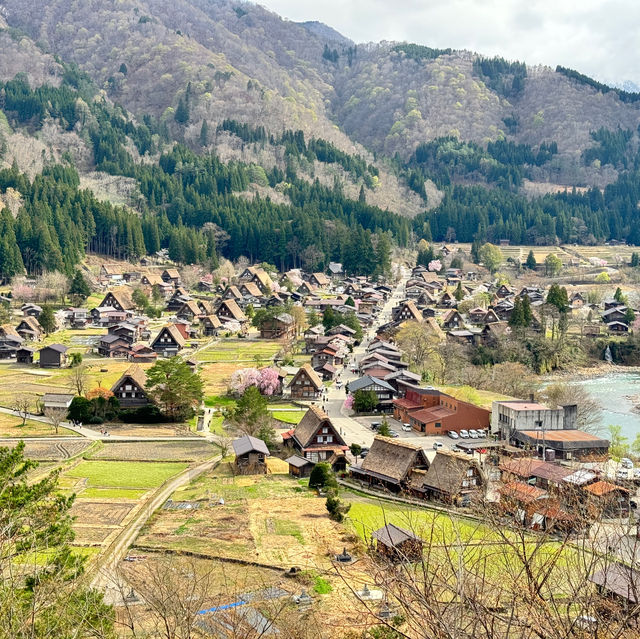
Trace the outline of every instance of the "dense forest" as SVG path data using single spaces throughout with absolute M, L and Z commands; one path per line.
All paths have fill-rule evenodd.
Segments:
M 166 247 L 175 262 L 216 264 L 218 253 L 232 260 L 244 255 L 251 260 L 271 262 L 283 269 L 304 264 L 310 268 L 325 268 L 329 260 L 342 261 L 352 273 L 372 274 L 379 265 L 376 248 L 387 243 L 389 234 L 400 246 L 408 243 L 411 223 L 405 218 L 344 196 L 339 184 L 329 187 L 299 179 L 291 162 L 285 172 L 275 167 L 266 173 L 262 167 L 235 162 L 224 164 L 213 154 L 198 154 L 180 144 L 161 154 L 157 163 L 136 163 L 125 145 L 131 140 L 140 154 L 157 152 L 157 146 L 167 140 L 167 131 L 147 116 L 137 125 L 122 109 L 103 100 L 80 100 L 77 76 L 72 75 L 58 88 L 46 86 L 32 90 L 23 76 L 0 86 L 5 112 L 12 123 L 39 129 L 46 117 L 56 119 L 67 131 L 79 125 L 85 126 L 98 170 L 135 179 L 145 200 L 138 213 L 98 201 L 90 192 L 79 190 L 79 176 L 72 164 L 47 166 L 32 182 L 15 167 L 0 172 L 0 189 L 13 188 L 24 196 L 23 206 L 15 219 L 3 211 L 0 276 L 5 279 L 23 271 L 71 270 L 87 251 L 130 260 Z M 274 144 L 284 145 L 286 158 L 304 157 L 337 164 L 369 183 L 378 171 L 359 156 L 350 156 L 324 140 L 306 140 L 302 132 L 285 131 Z M 279 188 L 288 198 L 289 204 L 277 204 L 267 198 L 240 196 L 252 181 Z M 266 132 L 226 120 L 220 127 L 252 142 L 266 141 Z

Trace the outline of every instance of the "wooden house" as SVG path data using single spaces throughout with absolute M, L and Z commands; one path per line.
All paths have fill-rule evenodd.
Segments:
M 317 272 L 319 273 L 312 273 L 309 277 L 309 281 L 312 285 L 316 287 L 323 288 L 327 287 L 331 284 L 331 280 L 328 276 L 323 273 Z
M 260 337 L 266 339 L 290 339 L 295 338 L 297 332 L 296 323 L 292 315 L 284 312 L 267 319 L 263 322 L 260 328 Z
M 208 337 L 217 335 L 218 331 L 221 327 L 222 323 L 216 315 L 213 314 L 201 316 L 199 322 L 201 330 L 203 335 Z
M 298 455 L 293 455 L 285 460 L 289 466 L 289 476 L 297 478 L 304 478 L 309 477 L 316 463 Z
M 42 307 L 38 305 L 31 303 L 26 303 L 22 305 L 21 310 L 25 317 L 33 317 L 38 318 L 42 311 Z
M 411 443 L 380 436 L 376 436 L 368 454 L 359 466 L 351 466 L 350 470 L 352 477 L 365 482 L 373 486 L 379 486 L 394 492 L 399 492 L 408 486 L 412 472 L 417 469 L 427 469 L 429 465 L 426 455 L 421 447 Z
M 128 359 L 133 362 L 138 363 L 154 363 L 157 359 L 157 354 L 151 347 L 144 344 L 135 344 L 130 347 L 129 352 Z
M 119 311 L 127 311 L 135 309 L 135 304 L 132 299 L 132 295 L 131 290 L 125 287 L 121 287 L 107 292 L 99 307 L 109 307 Z
M 121 408 L 136 408 L 149 404 L 150 400 L 145 390 L 146 380 L 146 374 L 138 365 L 134 364 L 127 369 L 111 388 L 114 395 L 119 401 Z
M 176 316 L 178 319 L 185 320 L 192 322 L 201 314 L 201 310 L 198 304 L 193 300 L 187 300 L 176 313 Z
M 42 368 L 61 368 L 67 366 L 67 354 L 68 348 L 61 344 L 51 344 L 51 345 L 44 347 L 39 350 L 39 366 Z
M 442 325 L 444 329 L 449 330 L 455 330 L 460 329 L 464 327 L 464 322 L 462 317 L 460 313 L 455 309 L 451 309 L 443 316 L 442 321 Z
M 481 497 L 486 483 L 484 475 L 477 460 L 465 454 L 439 449 L 431 463 L 425 475 L 419 474 L 411 480 L 411 491 L 415 494 L 431 500 L 441 501 L 448 504 L 463 505 L 468 505 L 474 497 Z
M 302 366 L 294 376 L 288 386 L 292 398 L 297 399 L 315 399 L 320 395 L 324 388 L 323 382 L 308 362 Z
M 422 557 L 423 547 L 423 540 L 412 532 L 390 523 L 371 533 L 372 543 L 375 543 L 375 550 L 379 556 L 394 563 L 405 561 L 411 562 L 420 561 Z
M 177 269 L 173 268 L 163 270 L 161 277 L 164 282 L 173 286 L 180 286 L 180 275 Z
M 131 344 L 127 339 L 115 334 L 106 334 L 108 335 L 101 336 L 97 344 L 97 351 L 99 355 L 109 358 L 124 357 L 128 357 Z
M 35 349 L 27 347 L 21 347 L 16 350 L 16 360 L 18 364 L 33 364 Z
M 232 446 L 235 454 L 234 471 L 239 474 L 265 474 L 268 472 L 266 459 L 270 454 L 267 446 L 263 440 L 247 435 L 233 441 Z
M 325 412 L 313 404 L 294 430 L 289 431 L 283 435 L 284 444 L 291 446 L 305 458 L 315 462 L 328 461 L 334 456 L 345 452 L 348 448 L 344 440 Z
M 424 321 L 421 313 L 420 313 L 412 300 L 407 300 L 394 310 L 393 308 L 393 319 L 396 321 L 401 321 L 414 320 L 420 322 Z
M 103 282 L 109 282 L 113 283 L 122 281 L 123 277 L 123 270 L 119 265 L 115 264 L 102 264 L 100 269 L 99 279 Z
M 224 323 L 232 321 L 236 321 L 242 326 L 246 325 L 247 321 L 247 317 L 234 300 L 223 300 L 218 308 L 216 315 L 220 321 Z
M 166 357 L 174 356 L 184 347 L 186 340 L 184 336 L 175 324 L 170 324 L 163 327 L 151 343 L 151 347 L 158 355 L 162 355 Z
M 25 316 L 22 320 L 16 327 L 16 332 L 24 339 L 30 341 L 37 341 L 41 339 L 44 334 L 44 330 L 38 321 L 35 316 Z
M 136 342 L 140 336 L 140 327 L 128 322 L 121 322 L 108 328 L 108 334 L 117 336 L 123 339 L 129 344 Z
M 360 379 L 348 382 L 348 389 L 350 394 L 354 394 L 359 390 L 375 392 L 378 399 L 377 410 L 384 411 L 391 411 L 393 407 L 392 402 L 395 395 L 395 388 L 382 379 L 376 378 L 369 375 L 363 375 Z

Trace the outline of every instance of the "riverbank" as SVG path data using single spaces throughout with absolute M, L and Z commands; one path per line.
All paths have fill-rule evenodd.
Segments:
M 571 371 L 567 371 L 555 372 L 541 377 L 543 384 L 559 382 L 568 382 L 582 380 L 592 379 L 605 376 L 623 374 L 629 374 L 640 375 L 640 366 L 624 366 L 608 363 L 603 361 L 596 365 L 582 368 Z

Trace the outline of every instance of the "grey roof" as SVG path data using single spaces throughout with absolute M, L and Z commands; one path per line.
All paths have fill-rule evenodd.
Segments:
M 591 582 L 635 604 L 640 600 L 640 573 L 627 566 L 618 563 L 614 563 L 594 573 L 590 578 Z
M 50 349 L 56 351 L 60 353 L 65 353 L 68 349 L 68 347 L 61 344 L 51 344 L 51 345 L 44 347 L 40 349 L 40 352 Z
M 395 392 L 395 389 L 387 382 L 381 379 L 372 377 L 368 375 L 362 377 L 349 383 L 349 392 L 352 393 L 358 391 L 356 390 L 364 389 L 375 384 L 379 385 L 383 388 L 392 392 Z
M 315 462 L 297 455 L 293 455 L 288 458 L 285 461 L 289 464 L 297 468 L 301 468 L 308 464 L 315 465 Z
M 394 525 L 395 524 L 387 524 L 387 525 L 371 533 L 373 538 L 387 546 L 391 547 L 395 547 L 398 545 L 410 540 L 417 540 L 421 541 L 420 537 L 409 531 Z
M 247 435 L 233 441 L 232 444 L 236 456 L 241 456 L 246 454 L 251 451 L 257 451 L 266 455 L 270 454 L 265 442 L 260 439 Z

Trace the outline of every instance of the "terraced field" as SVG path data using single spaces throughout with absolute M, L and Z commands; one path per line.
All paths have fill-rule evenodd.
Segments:
M 214 456 L 218 449 L 211 443 L 204 441 L 180 441 L 176 442 L 119 442 L 107 443 L 99 450 L 91 455 L 91 459 L 114 460 L 151 461 L 192 461 L 203 460 Z

